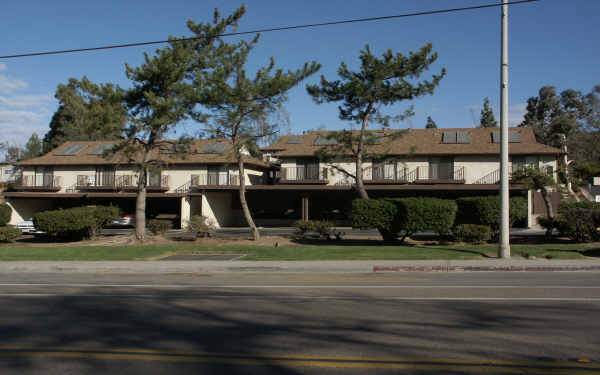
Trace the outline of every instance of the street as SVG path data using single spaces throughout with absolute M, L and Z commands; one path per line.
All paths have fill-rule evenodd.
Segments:
M 481 374 L 545 374 L 549 373 L 588 374 L 600 372 L 600 272 L 482 272 L 466 273 L 260 274 L 256 273 L 184 274 L 143 275 L 139 274 L 16 274 L 0 276 L 0 302 L 3 306 L 1 319 L 0 372 L 4 374 L 106 374 L 220 373 L 237 374 L 398 374 Z

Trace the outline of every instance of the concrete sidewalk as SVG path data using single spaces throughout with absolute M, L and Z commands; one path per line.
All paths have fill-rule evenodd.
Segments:
M 341 273 L 400 272 L 464 272 L 487 271 L 585 271 L 600 272 L 600 259 L 572 260 L 553 260 L 539 259 L 535 260 L 517 259 L 504 260 L 500 259 L 487 259 L 483 260 L 449 260 L 379 261 L 375 260 L 355 261 L 200 261 L 171 261 L 167 262 L 153 261 L 31 261 L 0 262 L 0 273 L 75 273 L 104 274 L 108 273 L 123 274 L 159 274 L 182 273 Z

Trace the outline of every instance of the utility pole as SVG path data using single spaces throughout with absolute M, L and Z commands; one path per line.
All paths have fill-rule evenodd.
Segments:
M 500 144 L 500 168 L 501 172 L 500 189 L 500 229 L 499 258 L 510 258 L 509 227 L 509 180 L 508 171 L 509 167 L 508 162 L 508 5 L 506 0 L 503 0 L 501 11 L 501 92 L 500 131 L 501 135 Z

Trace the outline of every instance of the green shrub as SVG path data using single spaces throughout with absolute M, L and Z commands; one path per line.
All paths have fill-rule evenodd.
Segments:
M 500 222 L 499 212 L 500 206 L 500 200 L 498 196 L 485 196 L 481 197 L 467 197 L 456 199 L 458 210 L 456 216 L 456 224 L 471 224 L 486 225 L 490 227 L 494 238 L 497 238 L 499 232 Z M 510 208 L 509 220 L 511 226 L 520 221 L 524 221 L 527 217 L 527 199 L 523 197 L 512 197 L 509 202 Z
M 297 230 L 299 235 L 305 235 L 306 233 L 314 231 L 314 225 L 313 221 L 307 220 L 299 220 L 295 222 L 294 221 L 293 225 Z
M 368 229 L 372 228 L 392 230 L 397 211 L 396 205 L 390 201 L 382 199 L 355 199 L 352 203 L 352 227 L 359 229 Z
M 193 215 L 188 222 L 186 227 L 186 231 L 193 232 L 202 237 L 209 236 L 214 232 L 214 228 L 207 223 L 207 218 L 203 216 L 199 215 Z
M 490 227 L 486 225 L 468 224 L 459 224 L 453 229 L 454 233 L 456 239 L 460 241 L 476 244 L 480 244 L 490 240 L 491 238 L 491 231 Z
M 334 237 L 339 241 L 344 234 L 345 233 L 337 231 L 333 228 L 334 224 L 332 222 L 324 220 L 299 220 L 294 223 L 294 226 L 298 229 L 298 234 L 302 236 L 306 235 L 309 232 L 314 232 L 318 233 L 321 238 L 325 239 L 330 240 Z
M 393 230 L 399 232 L 403 232 L 404 237 L 409 236 L 417 232 L 431 230 L 441 235 L 449 233 L 454 224 L 457 208 L 455 201 L 435 198 L 400 198 L 398 199 L 389 199 L 389 201 L 395 203 L 397 207 L 397 214 L 394 221 Z
M 0 227 L 5 226 L 7 225 L 11 218 L 12 210 L 10 206 L 8 204 L 4 203 L 0 203 Z
M 62 210 L 56 210 L 40 212 L 34 215 L 34 224 L 37 230 L 42 231 L 54 236 L 73 238 L 92 238 L 96 236 L 103 226 L 118 218 L 119 212 L 118 207 L 110 206 L 87 206 L 83 207 L 78 207 Z
M 17 238 L 21 236 L 21 231 L 18 229 L 12 226 L 0 226 L 0 242 L 10 242 Z
M 169 220 L 161 220 L 156 219 L 152 220 L 149 220 L 148 225 L 148 227 L 152 233 L 156 235 L 159 234 L 163 234 L 167 233 L 167 231 L 173 228 L 173 223 Z
M 568 237 L 576 242 L 592 242 L 600 240 L 600 233 L 598 229 L 600 226 L 600 209 L 596 204 L 590 205 L 588 203 L 578 202 L 578 204 L 571 204 L 561 205 L 559 210 L 560 214 L 555 220 L 554 224 L 561 234 Z

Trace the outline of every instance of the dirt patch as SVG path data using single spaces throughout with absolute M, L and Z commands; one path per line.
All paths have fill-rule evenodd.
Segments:
M 200 238 L 193 241 L 187 241 L 183 242 L 169 239 L 161 236 L 148 236 L 146 240 L 142 244 L 137 240 L 134 235 L 119 235 L 115 236 L 101 236 L 93 240 L 73 241 L 62 241 L 50 238 L 27 236 L 23 236 L 12 243 L 0 243 L 0 248 L 5 247 L 23 246 L 30 247 L 88 246 L 113 246 L 136 245 L 192 245 L 227 246 L 297 246 L 298 244 L 291 242 L 290 238 L 275 236 L 263 237 L 257 241 L 246 238 Z

